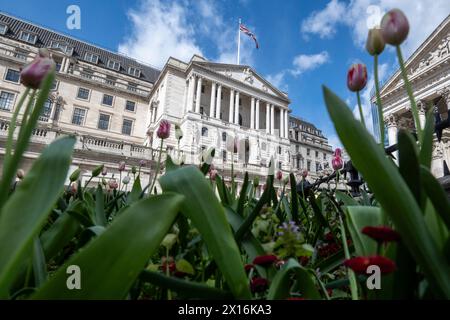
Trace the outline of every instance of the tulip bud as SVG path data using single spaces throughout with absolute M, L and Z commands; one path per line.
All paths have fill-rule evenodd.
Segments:
M 332 166 L 335 171 L 339 170 L 343 168 L 343 161 L 341 157 L 337 156 L 335 156 L 332 160 Z
M 121 172 L 125 170 L 126 166 L 126 163 L 124 161 L 120 161 L 122 162 L 119 162 L 118 170 Z
M 259 185 L 259 178 L 257 175 L 253 180 L 253 184 L 255 188 Z
M 132 166 L 131 170 L 132 174 L 135 174 L 137 171 L 136 166 Z
M 21 180 L 23 179 L 25 174 L 23 170 L 22 169 L 18 169 L 16 173 L 17 178 Z
M 97 177 L 103 170 L 104 166 L 103 164 L 97 167 L 93 170 L 92 171 L 92 177 Z
M 386 43 L 396 46 L 401 44 L 406 38 L 409 32 L 409 24 L 408 20 L 402 11 L 398 9 L 393 9 L 386 13 L 383 17 L 381 21 L 381 33 L 383 38 Z
M 183 132 L 178 124 L 176 124 L 175 127 L 175 136 L 177 140 L 183 139 L 182 138 L 183 136 Z
M 303 170 L 302 174 L 302 178 L 306 178 L 308 175 L 308 171 L 307 170 Z
M 370 29 L 368 35 L 366 45 L 366 49 L 371 56 L 372 54 L 372 56 L 381 54 L 384 50 L 385 44 L 384 40 L 381 34 L 381 30 L 377 28 L 372 28 L 374 29 Z
M 276 174 L 276 179 L 278 180 L 282 180 L 282 177 L 283 175 L 281 170 L 278 170 Z
M 356 63 L 358 64 L 354 64 L 349 68 L 347 76 L 347 83 L 349 90 L 353 91 L 354 92 L 361 91 L 366 86 L 367 80 L 367 70 L 365 65 L 360 63 Z
M 140 167 L 144 167 L 146 165 L 146 161 L 142 159 L 142 160 L 139 161 L 139 165 Z
M 102 176 L 106 176 L 107 175 L 107 171 L 106 167 L 103 167 L 102 171 L 101 175 L 102 173 Z
M 45 55 L 45 51 L 42 51 L 42 56 L 40 52 L 31 63 L 27 65 L 21 70 L 20 75 L 20 82 L 25 86 L 32 89 L 39 89 L 43 80 L 49 73 L 54 72 L 56 66 L 54 61 Z
M 80 168 L 77 168 L 70 176 L 69 178 L 71 182 L 73 182 L 77 180 L 78 180 L 79 177 L 81 172 Z
M 130 182 L 130 177 L 129 176 L 125 176 L 122 180 L 122 183 L 126 185 Z
M 73 195 L 77 194 L 78 188 L 78 183 L 76 182 L 72 182 L 70 186 L 70 193 Z
M 111 179 L 110 181 L 109 179 L 108 185 L 110 189 L 116 189 L 118 188 L 118 184 L 116 180 L 117 179 Z
M 170 135 L 170 122 L 169 122 L 166 120 L 162 120 L 157 131 L 157 136 L 161 139 L 165 139 L 169 137 Z
M 210 175 L 210 180 L 215 181 L 218 171 L 214 169 L 212 170 L 210 170 L 209 177 Z
M 107 182 L 105 178 L 102 178 L 102 182 L 101 180 L 102 184 L 102 185 L 106 186 L 107 184 Z

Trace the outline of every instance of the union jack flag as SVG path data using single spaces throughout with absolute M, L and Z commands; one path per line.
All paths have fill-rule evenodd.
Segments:
M 240 31 L 241 31 L 252 38 L 255 42 L 256 46 L 256 49 L 259 49 L 259 45 L 255 35 L 245 26 L 241 23 L 240 26 Z

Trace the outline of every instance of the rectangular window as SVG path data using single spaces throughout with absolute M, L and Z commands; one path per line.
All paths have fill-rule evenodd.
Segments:
M 325 152 L 323 155 L 323 160 L 327 160 L 327 156 Z
M 85 100 L 88 100 L 89 98 L 90 90 L 85 88 L 79 87 L 77 94 L 77 98 Z
M 320 170 L 320 163 L 316 162 L 316 172 L 319 172 Z
M 311 161 L 308 160 L 307 163 L 307 170 L 310 171 L 311 171 Z
M 86 52 L 85 56 L 85 60 L 88 62 L 96 64 L 98 63 L 99 56 L 95 54 L 88 52 Z
M 295 145 L 297 146 L 295 147 L 296 149 L 297 154 L 299 151 L 299 145 Z
M 106 82 L 108 85 L 115 86 L 116 82 L 117 79 L 114 77 L 107 75 L 106 78 Z
M 7 31 L 7 25 L 1 24 L 0 25 L 0 34 L 5 35 Z
M 120 63 L 116 61 L 112 60 L 109 60 L 107 66 L 108 68 L 118 71 L 120 70 Z
M 133 101 L 131 101 L 127 100 L 126 103 L 125 109 L 128 111 L 134 112 L 135 110 L 136 103 Z
M 282 168 L 282 163 L 280 160 L 278 163 L 278 169 L 281 170 Z
M 15 97 L 13 93 L 5 92 L 6 91 L 1 91 L 0 96 L 0 109 L 9 111 L 12 109 L 14 101 L 14 97 Z
M 202 85 L 201 88 L 201 93 L 205 93 L 205 85 Z
M 131 135 L 132 129 L 133 121 L 128 119 L 124 119 L 123 121 L 122 128 L 122 134 L 129 135 Z
M 109 127 L 110 115 L 106 114 L 100 114 L 98 124 L 98 129 L 104 130 L 108 130 Z
M 85 118 L 86 114 L 86 109 L 76 107 L 74 110 L 72 120 L 72 124 L 79 125 L 83 125 L 84 123 Z
M 137 84 L 133 83 L 129 82 L 131 83 L 128 83 L 127 89 L 130 91 L 135 92 L 137 91 Z
M 49 99 L 47 99 L 44 104 L 41 113 L 39 120 L 42 121 L 48 121 L 51 115 L 52 109 L 52 101 Z
M 73 50 L 73 48 L 69 46 L 66 42 L 54 41 L 52 41 L 51 44 L 51 48 L 55 49 L 59 49 L 69 55 L 71 55 Z
M 8 69 L 6 74 L 5 79 L 6 81 L 10 81 L 15 83 L 19 83 L 20 77 L 20 72 L 16 70 L 10 69 Z
M 310 150 L 311 149 L 307 148 L 307 156 L 310 156 Z
M 315 156 L 316 158 L 319 157 L 319 152 L 317 151 L 315 151 Z
M 29 43 L 34 44 L 36 43 L 37 37 L 36 35 L 29 32 L 23 31 L 21 31 L 19 39 L 21 40 Z
M 106 94 L 103 95 L 102 104 L 104 105 L 111 106 L 113 105 L 113 101 L 114 97 L 110 95 Z
M 129 67 L 128 70 L 128 74 L 129 74 L 135 77 L 139 78 L 140 76 L 140 70 L 136 68 L 132 67 Z
M 57 90 L 59 82 L 56 80 L 54 80 L 52 84 L 51 90 L 53 91 Z
M 226 162 L 227 160 L 227 154 L 226 150 L 222 150 L 222 158 L 223 162 Z

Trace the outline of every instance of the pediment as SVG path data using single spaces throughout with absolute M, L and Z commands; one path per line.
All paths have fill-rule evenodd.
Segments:
M 222 75 L 228 78 L 235 80 L 271 95 L 278 97 L 285 100 L 288 99 L 287 94 L 282 92 L 266 80 L 255 72 L 251 67 L 242 65 L 236 65 L 216 63 L 204 62 L 196 62 L 196 64 L 208 69 L 209 70 Z

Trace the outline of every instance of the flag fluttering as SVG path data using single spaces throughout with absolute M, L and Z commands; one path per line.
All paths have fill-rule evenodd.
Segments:
M 250 37 L 254 40 L 256 47 L 256 49 L 259 49 L 259 44 L 257 40 L 255 35 L 244 25 L 241 22 L 239 27 L 241 32 L 242 32 Z

